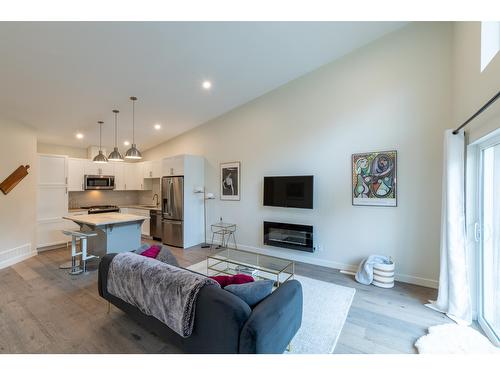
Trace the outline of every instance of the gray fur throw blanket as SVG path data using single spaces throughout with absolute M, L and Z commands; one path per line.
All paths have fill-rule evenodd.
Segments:
M 146 257 L 132 253 L 120 253 L 114 257 L 111 263 L 108 275 L 108 289 L 109 293 L 138 308 L 145 314 L 157 318 L 182 337 L 189 337 L 193 331 L 196 299 L 201 288 L 207 285 L 220 286 L 217 282 L 204 276 Z

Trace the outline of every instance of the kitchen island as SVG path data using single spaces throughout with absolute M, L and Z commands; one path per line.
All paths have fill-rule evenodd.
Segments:
M 102 256 L 109 253 L 118 253 L 131 251 L 140 247 L 141 243 L 141 226 L 145 218 L 141 216 L 111 212 L 107 213 L 65 216 L 64 219 L 71 220 L 80 226 L 80 231 L 85 232 L 96 232 L 97 236 L 88 238 L 88 252 L 94 255 Z

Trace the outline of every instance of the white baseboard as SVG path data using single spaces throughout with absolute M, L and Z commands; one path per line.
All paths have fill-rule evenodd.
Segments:
M 241 244 L 237 244 L 238 249 L 250 251 L 265 255 L 277 257 L 285 257 L 292 260 L 339 270 L 343 270 L 352 272 L 356 272 L 358 268 L 358 265 L 346 264 L 338 262 L 322 259 L 315 256 L 311 253 L 307 253 L 306 255 L 299 254 L 281 255 L 282 254 L 276 255 L 276 251 L 269 249 L 246 245 Z M 438 288 L 438 282 L 439 281 L 410 275 L 395 273 L 395 280 L 416 285 L 428 287 L 436 289 Z M 220 244 L 219 240 L 217 243 Z
M 27 243 L 18 247 L 10 249 L 0 251 L 0 269 L 5 268 L 36 255 L 37 254 L 36 250 L 32 249 L 31 243 Z

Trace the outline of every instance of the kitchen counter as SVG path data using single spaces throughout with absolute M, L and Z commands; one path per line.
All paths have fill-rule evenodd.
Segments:
M 106 213 L 70 215 L 63 217 L 63 218 L 74 222 L 80 226 L 80 231 L 85 232 L 96 232 L 97 236 L 88 238 L 88 246 L 90 254 L 101 256 L 105 254 L 132 251 L 140 247 L 141 241 L 141 227 L 146 218 L 142 216 L 111 212 Z
M 117 207 L 122 208 L 132 208 L 139 209 L 150 210 L 161 211 L 161 206 L 156 206 L 142 205 L 138 204 L 140 205 L 120 205 Z
M 143 205 L 137 204 L 139 205 L 119 205 L 116 207 L 123 208 L 128 208 L 139 209 L 148 210 L 161 211 L 161 207 L 159 206 L 154 206 L 154 207 L 147 205 Z M 77 208 L 71 208 L 67 210 L 69 214 L 75 213 L 79 213 L 83 212 L 87 213 L 89 209 Z
M 77 213 L 83 212 L 87 213 L 88 211 L 88 209 L 76 208 L 71 208 L 73 209 L 68 209 L 68 213 L 71 214 L 71 213 L 75 213 L 79 212 Z
M 84 215 L 78 215 L 63 217 L 65 219 L 71 220 L 78 224 L 84 224 L 94 226 L 100 226 L 118 224 L 128 223 L 133 222 L 144 221 L 144 217 L 136 215 L 126 214 L 112 212 L 110 213 L 90 214 Z

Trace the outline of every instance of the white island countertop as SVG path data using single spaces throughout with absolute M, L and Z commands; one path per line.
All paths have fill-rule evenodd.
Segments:
M 122 224 L 143 221 L 145 220 L 145 217 L 136 215 L 128 214 L 116 213 L 113 212 L 109 213 L 105 213 L 85 215 L 74 215 L 62 217 L 65 219 L 70 220 L 78 224 L 85 224 L 91 226 L 101 226 L 118 224 Z

